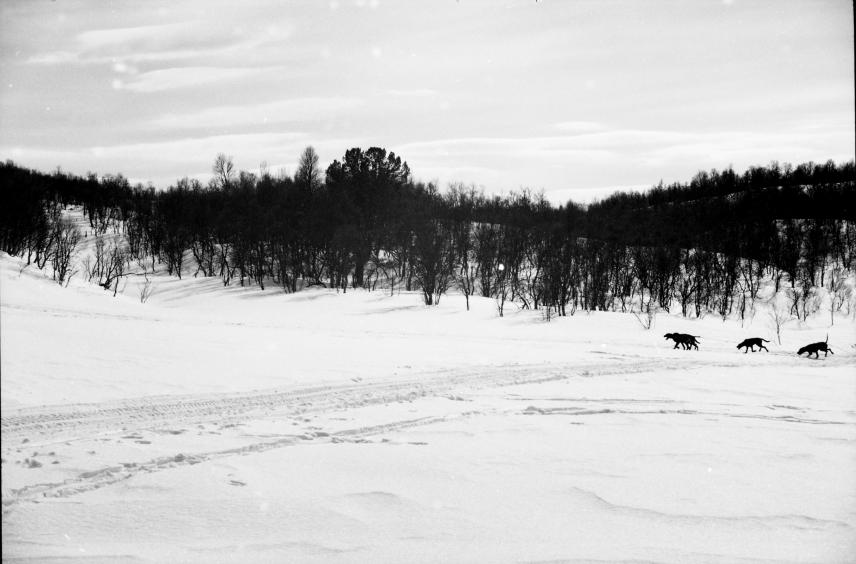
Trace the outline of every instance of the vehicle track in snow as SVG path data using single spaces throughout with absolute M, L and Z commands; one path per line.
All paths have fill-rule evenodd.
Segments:
M 631 358 L 627 360 L 560 365 L 548 364 L 508 365 L 450 369 L 395 377 L 392 381 L 384 380 L 279 389 L 240 393 L 179 396 L 156 396 L 100 403 L 51 406 L 5 410 L 0 422 L 3 441 L 19 442 L 24 438 L 36 442 L 74 438 L 78 436 L 88 437 L 99 432 L 126 431 L 167 423 L 227 423 L 263 417 L 274 412 L 292 415 L 322 412 L 447 394 L 459 388 L 480 389 L 570 378 L 642 373 L 658 369 L 690 369 L 708 364 L 692 360 L 672 360 L 665 367 L 662 361 L 640 361 Z
M 366 437 L 474 415 L 468 412 L 454 416 L 429 416 L 412 419 L 394 421 L 376 425 L 355 427 L 331 433 L 318 433 L 314 436 L 298 435 L 283 435 L 273 440 L 254 442 L 231 448 L 187 454 L 181 453 L 174 455 L 157 457 L 146 461 L 118 463 L 102 467 L 96 470 L 83 472 L 74 477 L 56 482 L 36 483 L 5 491 L 2 503 L 4 514 L 13 509 L 16 504 L 28 501 L 35 501 L 41 498 L 64 498 L 109 486 L 128 479 L 142 473 L 149 473 L 231 457 L 260 453 L 273 449 L 293 446 L 308 441 L 340 443 L 347 442 L 367 442 Z
M 141 439 L 131 433 L 147 431 L 160 432 L 167 427 L 216 424 L 222 429 L 253 421 L 304 418 L 329 415 L 376 404 L 405 402 L 434 397 L 456 398 L 479 390 L 568 379 L 730 366 L 735 364 L 692 358 L 648 359 L 610 354 L 601 362 L 486 366 L 450 369 L 396 376 L 394 380 L 366 381 L 241 393 L 146 397 L 112 402 L 6 410 L 2 418 L 2 437 L 6 453 L 26 442 L 28 449 L 63 442 L 110 440 L 103 438 L 123 434 L 125 439 Z M 113 459 L 100 461 L 98 468 L 77 473 L 62 480 L 23 484 L 3 491 L 4 513 L 19 503 L 47 497 L 67 497 L 111 485 L 138 475 L 235 456 L 241 456 L 300 444 L 356 442 L 368 442 L 371 437 L 410 428 L 481 415 L 478 410 L 439 414 L 428 409 L 418 411 L 412 416 L 393 415 L 391 420 L 360 426 L 358 417 L 340 428 L 270 435 L 242 435 L 228 448 L 217 448 L 212 444 L 183 443 L 177 454 L 153 456 L 153 452 L 142 451 L 135 461 L 125 462 L 117 454 Z M 647 409 L 645 404 L 674 403 L 674 400 L 606 398 L 602 399 L 560 398 L 573 403 L 605 402 L 612 404 L 606 408 L 559 407 L 511 409 L 510 413 L 577 416 L 622 413 L 661 415 L 665 413 L 743 417 L 764 417 L 772 420 L 808 423 L 839 423 L 786 416 L 702 411 L 671 406 L 667 409 Z M 630 408 L 629 404 L 640 404 L 639 408 Z M 558 398 L 543 398 L 554 403 Z
M 466 369 L 452 369 L 398 376 L 392 381 L 359 382 L 258 392 L 196 396 L 160 396 L 92 404 L 27 408 L 4 412 L 2 419 L 2 437 L 6 454 L 23 447 L 44 450 L 44 446 L 63 443 L 82 453 L 84 447 L 71 445 L 106 440 L 142 438 L 131 433 L 214 423 L 222 429 L 253 421 L 302 418 L 331 414 L 383 403 L 409 402 L 423 398 L 440 397 L 458 398 L 457 394 L 491 388 L 575 378 L 641 373 L 665 369 L 661 361 L 640 361 L 634 358 L 595 363 L 483 366 Z M 115 454 L 114 459 L 100 460 L 97 468 L 76 473 L 61 480 L 26 483 L 4 490 L 3 501 L 4 513 L 19 503 L 47 497 L 67 497 L 111 485 L 144 472 L 148 473 L 233 456 L 239 456 L 302 444 L 325 442 L 366 442 L 373 436 L 479 414 L 471 411 L 439 415 L 427 410 L 409 417 L 398 414 L 390 420 L 360 426 L 358 418 L 335 430 L 264 436 L 242 435 L 228 448 L 183 443 L 179 453 L 153 457 L 142 450 L 136 460 L 125 462 Z M 672 370 L 691 369 L 706 364 L 690 359 L 669 362 Z

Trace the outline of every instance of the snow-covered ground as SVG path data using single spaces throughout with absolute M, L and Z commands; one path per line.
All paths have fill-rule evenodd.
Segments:
M 745 322 L 660 315 L 649 332 L 630 314 L 596 313 L 544 321 L 539 312 L 509 311 L 499 319 L 493 300 L 475 299 L 468 313 L 460 296 L 445 296 L 438 307 L 425 307 L 416 293 L 306 291 L 289 296 L 276 289 L 225 287 L 217 279 L 156 277 L 152 298 L 141 304 L 134 279 L 117 298 L 76 278 L 64 289 L 7 255 L 0 256 L 0 343 L 2 354 L 3 561 L 184 562 L 854 562 L 856 554 L 856 326 L 842 316 L 830 328 L 828 313 L 803 324 L 786 324 L 780 345 L 763 310 Z M 676 331 L 701 335 L 700 351 L 675 350 L 662 334 Z M 799 346 L 827 337 L 835 354 L 815 360 L 795 355 Z M 753 335 L 770 339 L 769 352 L 743 354 L 735 344 Z

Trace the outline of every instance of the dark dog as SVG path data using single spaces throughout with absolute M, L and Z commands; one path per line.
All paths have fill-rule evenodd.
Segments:
M 677 349 L 680 344 L 685 350 L 689 350 L 691 347 L 695 347 L 698 351 L 698 345 L 697 336 L 693 336 L 688 334 L 674 333 L 666 333 L 663 338 L 673 340 L 675 343 L 674 349 Z
M 674 341 L 675 344 L 674 349 L 677 349 L 679 345 L 683 342 L 681 338 L 680 334 L 671 333 L 667 333 L 663 336 L 666 340 L 670 339 Z
M 763 344 L 763 342 L 771 342 L 767 340 L 762 338 L 747 338 L 737 345 L 737 348 L 745 347 L 746 349 L 743 354 L 748 353 L 750 348 L 754 354 L 755 350 L 754 347 L 757 346 L 759 347 L 759 351 L 763 349 L 769 351 Z
M 828 342 L 817 342 L 805 346 L 799 349 L 798 354 L 808 353 L 809 358 L 811 354 L 815 354 L 816 358 L 819 358 L 819 351 L 825 351 L 825 357 L 828 356 L 828 353 L 835 353 L 828 346 Z
M 693 346 L 697 350 L 699 349 L 697 340 L 698 336 L 694 336 L 686 334 L 683 336 L 685 340 L 686 350 L 690 350 Z

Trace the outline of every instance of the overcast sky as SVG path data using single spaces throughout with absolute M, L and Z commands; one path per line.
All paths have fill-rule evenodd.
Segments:
M 1 1 L 0 6 L 0 158 L 38 169 L 124 174 L 134 180 L 165 186 L 184 175 L 205 178 L 218 151 L 231 154 L 240 169 L 255 170 L 262 161 L 293 174 L 301 149 L 313 144 L 325 166 L 351 147 L 383 146 L 404 158 L 418 180 L 474 184 L 493 194 L 521 188 L 542 189 L 552 201 L 588 201 L 617 189 L 690 179 L 698 170 L 786 162 L 849 160 L 854 156 L 854 46 L 852 1 L 722 0 L 643 1 L 567 0 L 415 0 L 216 2 L 45 0 Z

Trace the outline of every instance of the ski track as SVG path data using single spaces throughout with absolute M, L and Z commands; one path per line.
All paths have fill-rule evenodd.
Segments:
M 651 372 L 655 370 L 687 370 L 720 365 L 696 359 L 672 359 L 640 362 L 635 358 L 619 362 L 603 363 L 512 365 L 481 367 L 464 371 L 447 369 L 417 374 L 393 381 L 364 382 L 234 394 L 212 394 L 196 396 L 157 396 L 101 403 L 38 407 L 7 410 L 2 417 L 2 440 L 5 445 L 28 443 L 28 448 L 122 433 L 128 438 L 137 431 L 150 430 L 160 432 L 166 426 L 212 423 L 228 426 L 251 421 L 311 414 L 322 415 L 375 404 L 412 401 L 428 397 L 461 399 L 457 392 L 561 380 L 576 377 L 590 377 Z M 467 411 L 454 415 L 421 417 L 341 430 L 334 432 L 312 431 L 291 435 L 274 435 L 274 440 L 256 442 L 226 449 L 158 457 L 147 461 L 118 463 L 82 473 L 59 482 L 31 484 L 4 492 L 3 507 L 4 514 L 19 503 L 47 497 L 67 497 L 111 485 L 138 475 L 234 456 L 246 455 L 313 441 L 318 442 L 368 442 L 368 437 L 405 429 L 479 415 L 479 411 Z M 675 409 L 673 404 L 670 409 L 647 409 L 563 407 L 543 408 L 532 406 L 511 411 L 528 415 L 558 415 L 581 416 L 609 414 L 657 415 L 662 414 L 706 415 L 755 418 L 797 423 L 820 424 L 855 424 L 847 422 L 797 418 L 792 414 L 781 416 Z M 580 402 L 612 403 L 624 406 L 681 403 L 666 399 L 598 399 L 578 398 Z M 528 400 L 510 395 L 509 400 Z
M 143 463 L 121 463 L 96 470 L 80 473 L 77 477 L 68 479 L 61 482 L 35 484 L 11 490 L 11 496 L 3 501 L 4 512 L 16 503 L 23 501 L 32 501 L 41 497 L 68 497 L 114 484 L 129 479 L 140 473 L 150 473 L 177 467 L 183 465 L 192 465 L 231 456 L 237 456 L 263 452 L 277 448 L 292 446 L 306 440 L 321 439 L 325 442 L 340 443 L 346 442 L 359 443 L 368 441 L 363 437 L 474 415 L 469 412 L 457 417 L 425 417 L 345 430 L 333 433 L 316 432 L 309 436 L 305 434 L 284 436 L 274 441 L 260 442 L 227 449 L 186 455 L 182 453 L 172 456 L 159 457 Z
M 213 423 L 228 425 L 273 417 L 282 418 L 310 414 L 325 414 L 382 403 L 411 401 L 426 397 L 461 398 L 451 392 L 553 381 L 575 377 L 586 377 L 641 373 L 664 368 L 661 361 L 625 362 L 607 364 L 599 363 L 564 365 L 522 365 L 483 367 L 465 372 L 444 370 L 413 375 L 404 380 L 320 386 L 239 394 L 194 396 L 158 396 L 103 403 L 37 407 L 9 410 L 2 416 L 2 440 L 7 447 L 26 443 L 28 448 L 122 433 L 128 438 L 137 431 L 153 430 L 167 426 Z M 368 442 L 367 437 L 414 427 L 478 415 L 474 410 L 454 415 L 428 416 L 342 430 L 330 433 L 319 431 L 290 435 L 277 435 L 275 440 L 251 443 L 227 449 L 159 457 L 143 462 L 119 462 L 57 482 L 33 484 L 5 491 L 2 503 L 4 514 L 18 503 L 48 497 L 67 497 L 111 485 L 144 472 L 149 473 L 226 457 L 250 454 L 312 441 L 321 442 Z M 677 370 L 697 368 L 701 363 L 687 359 L 675 361 L 666 368 Z
M 92 404 L 80 404 L 6 409 L 0 421 L 4 441 L 25 438 L 33 439 L 32 434 L 59 436 L 94 430 L 126 431 L 167 422 L 203 423 L 208 422 L 226 423 L 258 418 L 267 413 L 284 410 L 291 414 L 328 411 L 446 394 L 459 387 L 468 387 L 474 389 L 536 383 L 569 378 L 643 373 L 659 368 L 675 370 L 696 368 L 710 363 L 682 360 L 665 367 L 661 361 L 575 364 L 561 366 L 541 364 L 481 367 L 477 369 L 465 371 L 447 369 L 386 381 L 280 389 L 236 394 L 210 394 L 195 396 L 154 396 Z
M 790 415 L 776 416 L 745 413 L 735 413 L 708 411 L 702 411 L 691 409 L 659 409 L 639 410 L 617 409 L 613 408 L 591 409 L 576 407 L 544 408 L 529 405 L 522 413 L 528 415 L 534 414 L 547 415 L 558 415 L 579 416 L 609 414 L 647 415 L 695 415 L 755 419 L 818 425 L 856 425 L 856 422 L 802 418 Z M 622 400 L 612 400 L 618 402 Z

